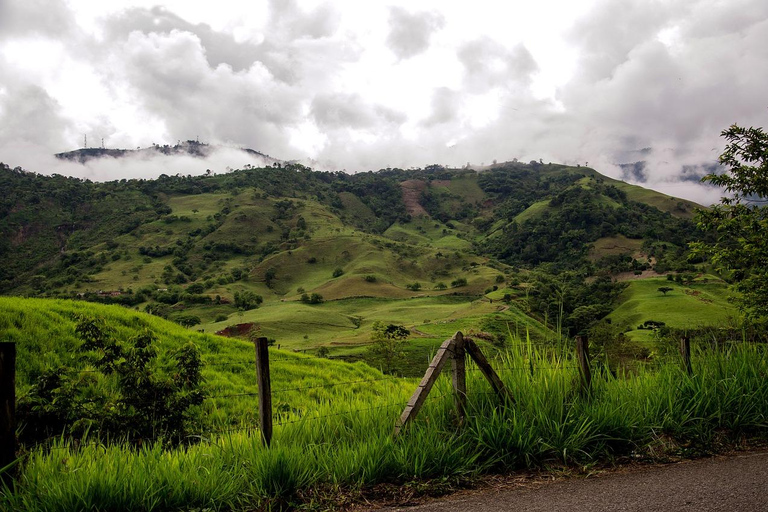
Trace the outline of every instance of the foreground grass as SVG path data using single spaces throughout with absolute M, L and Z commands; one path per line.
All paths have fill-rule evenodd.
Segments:
M 318 491 L 359 489 L 378 483 L 473 476 L 481 473 L 560 464 L 587 464 L 624 455 L 652 452 L 661 446 L 674 451 L 715 451 L 720 443 L 746 436 L 764 436 L 768 430 L 768 360 L 764 346 L 738 345 L 723 353 L 696 352 L 692 378 L 683 373 L 675 360 L 661 365 L 658 369 L 616 379 L 595 378 L 592 394 L 579 394 L 578 375 L 571 357 L 538 351 L 518 342 L 505 357 L 494 362 L 517 401 L 502 407 L 474 367 L 468 373 L 469 415 L 463 427 L 455 425 L 449 379 L 442 377 L 418 419 L 398 439 L 391 436 L 394 423 L 409 394 L 406 390 L 393 390 L 387 397 L 318 403 L 314 410 L 284 417 L 276 427 L 272 448 L 263 448 L 257 434 L 240 433 L 204 439 L 200 444 L 168 452 L 156 445 L 133 450 L 90 443 L 78 449 L 62 441 L 47 451 L 36 451 L 25 456 L 16 492 L 4 494 L 0 503 L 7 510 L 120 510 L 151 511 L 188 509 L 237 510 L 306 504 Z

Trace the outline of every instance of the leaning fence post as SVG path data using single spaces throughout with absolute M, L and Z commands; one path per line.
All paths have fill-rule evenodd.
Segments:
M 271 388 L 269 363 L 268 340 L 266 337 L 260 337 L 255 340 L 256 361 L 258 388 L 259 412 L 259 425 L 262 435 L 262 440 L 265 445 L 269 447 L 272 436 L 272 409 Z
M 396 425 L 394 433 L 396 437 L 405 427 L 409 422 L 415 418 L 426 400 L 427 397 L 449 357 L 453 352 L 456 338 L 462 334 L 457 332 L 454 336 L 444 341 L 439 348 L 426 371 L 424 376 L 408 402 Z
M 11 465 L 16 459 L 16 453 L 17 443 L 15 435 L 16 428 L 15 411 L 15 377 L 16 343 L 11 342 L 7 343 L 0 343 L 0 469 Z M 7 471 L 2 474 L 2 481 L 11 486 L 11 472 Z
M 458 418 L 458 423 L 463 424 L 466 413 L 466 400 L 467 396 L 466 385 L 466 372 L 464 340 L 461 332 L 457 332 L 454 338 L 452 364 L 452 381 L 454 392 L 454 397 Z
M 683 362 L 684 369 L 689 376 L 693 374 L 691 362 L 690 343 L 689 337 L 686 335 L 681 338 L 680 346 L 680 350 Z
M 591 388 L 591 375 L 589 358 L 588 341 L 587 336 L 576 336 L 576 342 L 577 356 L 581 374 L 582 388 L 584 391 L 589 392 Z

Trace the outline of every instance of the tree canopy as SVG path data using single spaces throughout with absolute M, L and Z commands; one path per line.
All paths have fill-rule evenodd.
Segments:
M 720 163 L 727 168 L 727 172 L 705 176 L 702 180 L 721 187 L 730 195 L 722 198 L 720 203 L 707 210 L 702 210 L 697 214 L 700 228 L 715 232 L 715 240 L 710 244 L 701 243 L 691 244 L 701 254 L 710 254 L 713 263 L 719 270 L 730 272 L 741 295 L 737 300 L 742 311 L 750 318 L 768 318 L 768 209 L 765 205 L 768 198 L 768 134 L 761 128 L 745 128 L 733 125 L 721 134 L 728 142 L 719 159 Z

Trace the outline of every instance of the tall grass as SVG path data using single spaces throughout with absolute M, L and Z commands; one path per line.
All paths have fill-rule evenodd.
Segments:
M 259 506 L 280 506 L 304 500 L 315 490 L 340 488 L 353 489 L 380 483 L 475 475 L 485 472 L 566 464 L 586 464 L 623 455 L 650 453 L 662 447 L 668 450 L 716 450 L 720 442 L 768 434 L 768 359 L 765 346 L 738 344 L 721 353 L 694 349 L 694 375 L 688 377 L 674 358 L 655 368 L 617 377 L 597 371 L 591 394 L 580 393 L 578 368 L 568 350 L 547 350 L 524 340 L 515 340 L 506 354 L 493 362 L 516 401 L 503 407 L 474 366 L 468 365 L 468 417 L 461 427 L 455 421 L 449 379 L 441 377 L 419 417 L 397 438 L 393 438 L 393 426 L 412 389 L 392 385 L 381 398 L 347 396 L 342 400 L 317 402 L 315 409 L 282 415 L 270 449 L 262 446 L 257 432 L 217 436 L 185 449 L 165 451 L 158 444 L 132 450 L 95 443 L 76 448 L 64 442 L 55 443 L 49 450 L 27 453 L 15 493 L 6 492 L 0 503 L 6 510 L 122 510 L 149 511 L 188 509 L 249 510 Z

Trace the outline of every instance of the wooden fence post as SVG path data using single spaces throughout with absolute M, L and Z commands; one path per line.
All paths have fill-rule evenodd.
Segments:
M 588 345 L 588 340 L 586 336 L 576 336 L 576 343 L 577 355 L 582 381 L 582 390 L 588 392 L 591 390 L 591 376 Z
M 395 428 L 395 436 L 397 436 L 406 425 L 410 421 L 416 416 L 426 400 L 427 396 L 431 390 L 448 358 L 453 352 L 454 343 L 456 338 L 461 333 L 458 333 L 449 339 L 444 341 L 436 353 L 422 379 L 405 408 Z
M 691 360 L 690 345 L 690 341 L 687 335 L 681 338 L 680 346 L 680 350 L 683 362 L 684 369 L 689 376 L 693 374 Z
M 466 401 L 467 397 L 466 384 L 466 377 L 465 344 L 463 336 L 461 332 L 457 332 L 454 337 L 452 364 L 452 381 L 454 392 L 454 398 L 457 411 L 458 421 L 460 425 L 464 423 L 466 412 Z
M 465 348 L 483 375 L 490 383 L 494 391 L 499 397 L 504 402 L 514 403 L 514 398 L 503 383 L 498 375 L 493 369 L 483 353 L 475 342 L 471 339 L 465 339 Z
M 263 443 L 269 447 L 272 436 L 272 405 L 268 342 L 267 337 L 260 337 L 255 340 L 256 362 L 258 386 L 259 414 L 259 426 L 261 431 Z
M 16 399 L 15 394 L 15 377 L 16 343 L 0 343 L 0 469 L 12 464 L 16 459 L 17 440 L 15 434 L 16 427 L 15 412 Z M 2 474 L 2 481 L 8 485 L 12 485 L 12 474 L 10 470 Z

